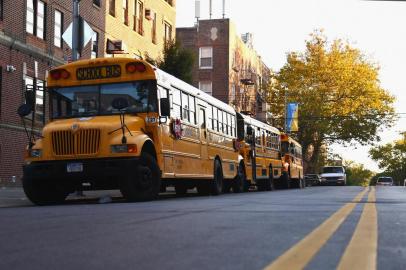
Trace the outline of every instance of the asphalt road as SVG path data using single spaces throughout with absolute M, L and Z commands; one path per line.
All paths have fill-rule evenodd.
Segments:
M 172 195 L 161 196 L 158 201 L 142 203 L 126 203 L 119 199 L 113 199 L 112 203 L 100 204 L 97 197 L 106 193 L 89 193 L 86 200 L 72 196 L 69 203 L 59 206 L 37 207 L 30 204 L 19 189 L 0 189 L 0 269 L 202 269 L 405 269 L 406 255 L 406 187 L 394 187 L 365 188 L 357 187 L 312 187 L 301 190 L 285 190 L 269 192 L 251 192 L 243 194 L 229 194 L 216 197 L 199 197 L 195 195 L 179 198 Z

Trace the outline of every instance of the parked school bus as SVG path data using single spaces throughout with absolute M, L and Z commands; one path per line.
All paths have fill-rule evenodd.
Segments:
M 285 188 L 293 187 L 294 188 L 301 188 L 305 187 L 304 176 L 303 171 L 302 148 L 300 144 L 295 140 L 286 134 L 281 134 L 281 151 L 283 166 L 283 179 L 282 181 Z
M 281 149 L 280 134 L 279 130 L 273 127 L 244 114 L 237 113 L 237 122 L 238 138 L 241 143 L 240 150 L 240 158 L 239 175 L 240 187 L 236 187 L 237 191 L 246 190 L 251 186 L 257 186 L 258 190 L 262 191 L 266 191 L 274 189 L 276 184 L 280 183 L 282 172 Z M 246 179 L 246 181 L 241 181 L 241 179 Z
M 236 134 L 236 113 L 233 108 L 168 74 L 153 67 L 144 61 L 125 58 L 105 58 L 107 59 L 85 60 L 61 66 L 50 71 L 47 81 L 47 90 L 50 102 L 50 120 L 43 129 L 41 138 L 32 142 L 27 149 L 26 160 L 23 170 L 23 186 L 28 199 L 39 205 L 63 202 L 69 193 L 80 190 L 85 186 L 89 189 L 120 189 L 124 197 L 129 201 L 142 201 L 155 199 L 162 188 L 168 185 L 175 186 L 177 193 L 185 193 L 187 189 L 197 187 L 199 193 L 217 195 L 223 192 L 225 186 L 229 186 L 238 181 L 238 149 L 235 148 Z

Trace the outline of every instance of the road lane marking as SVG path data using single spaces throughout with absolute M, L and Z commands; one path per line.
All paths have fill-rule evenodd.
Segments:
M 291 270 L 298 269 L 303 269 L 323 246 L 350 214 L 363 197 L 368 190 L 366 187 L 364 190 L 357 194 L 357 196 L 349 203 L 348 203 L 338 210 L 320 225 L 295 245 L 289 249 L 264 269 L 264 270 L 287 269 Z
M 337 269 L 341 270 L 346 269 L 355 269 L 360 270 L 364 269 L 369 270 L 374 270 L 377 266 L 377 256 L 378 234 L 378 226 L 377 217 L 375 187 L 371 187 L 368 197 L 368 201 L 365 205 L 359 221 L 351 239 L 341 259 Z

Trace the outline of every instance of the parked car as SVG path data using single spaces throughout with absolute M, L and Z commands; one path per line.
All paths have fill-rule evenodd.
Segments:
M 304 176 L 305 180 L 306 186 L 311 186 L 320 185 L 321 183 L 321 179 L 319 175 L 317 174 L 307 174 Z
M 393 186 L 393 178 L 388 176 L 382 176 L 380 177 L 379 177 L 376 183 L 376 186 Z
M 322 168 L 322 172 L 320 176 L 321 178 L 321 184 L 329 184 L 342 185 L 346 185 L 346 172 L 344 167 L 342 166 L 326 166 Z

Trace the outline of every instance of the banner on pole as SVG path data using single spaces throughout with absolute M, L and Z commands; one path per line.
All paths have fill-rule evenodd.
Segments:
M 297 132 L 299 128 L 298 125 L 298 103 L 288 103 L 287 108 L 287 132 Z

